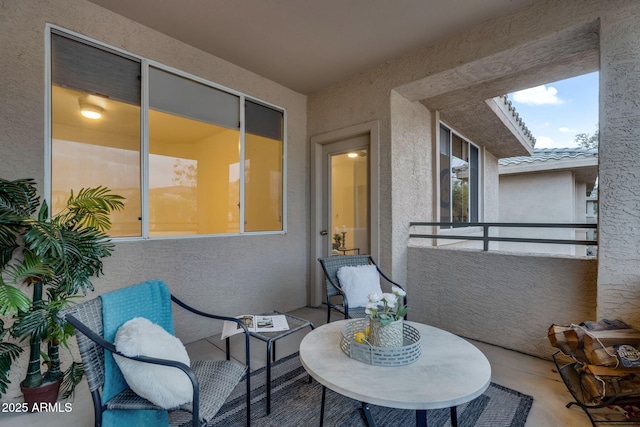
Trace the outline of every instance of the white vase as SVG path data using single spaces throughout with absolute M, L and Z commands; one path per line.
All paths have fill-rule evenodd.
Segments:
M 378 320 L 369 317 L 370 329 L 370 335 L 369 340 L 373 346 L 380 347 L 391 347 L 395 348 L 403 346 L 403 319 L 396 320 L 386 325 L 384 325 Z

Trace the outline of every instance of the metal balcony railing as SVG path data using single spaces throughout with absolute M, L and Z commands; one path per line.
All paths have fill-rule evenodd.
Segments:
M 561 244 L 597 246 L 597 239 L 589 240 L 536 238 L 491 236 L 489 232 L 490 228 L 544 228 L 581 229 L 592 229 L 597 230 L 597 224 L 552 223 L 512 223 L 490 222 L 471 222 L 467 223 L 447 222 L 410 222 L 410 229 L 422 226 L 429 226 L 442 228 L 446 227 L 447 233 L 436 234 L 410 233 L 409 238 L 426 238 L 441 239 L 464 240 L 483 241 L 483 251 L 489 251 L 489 242 L 509 242 L 532 243 Z M 450 230 L 460 229 L 463 228 L 468 229 L 472 227 L 477 227 L 482 229 L 482 236 L 476 236 L 468 234 L 452 235 Z

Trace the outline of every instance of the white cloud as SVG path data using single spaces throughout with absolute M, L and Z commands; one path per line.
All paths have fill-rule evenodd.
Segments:
M 519 91 L 512 94 L 513 100 L 517 102 L 529 105 L 537 105 L 560 104 L 564 102 L 557 96 L 558 91 L 553 87 L 544 85 L 539 86 Z
M 566 127 L 560 127 L 558 130 L 563 133 L 570 133 L 575 134 L 579 132 L 577 131 L 579 130 Z
M 536 139 L 535 148 L 554 148 L 554 142 L 552 138 L 544 136 L 537 136 Z

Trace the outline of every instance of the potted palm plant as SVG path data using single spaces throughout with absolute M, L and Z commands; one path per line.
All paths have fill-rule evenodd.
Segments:
M 66 347 L 67 339 L 73 335 L 73 329 L 56 316 L 57 312 L 94 288 L 90 280 L 102 273 L 102 259 L 112 253 L 113 245 L 105 232 L 111 228 L 109 213 L 123 208 L 122 197 L 111 193 L 106 187 L 82 189 L 75 195 L 72 191 L 65 207 L 58 213 L 50 216 L 47 201 L 40 201 L 34 181 L 29 179 L 11 181 L 0 179 L 0 397 L 7 392 L 10 370 L 23 350 L 20 343 L 28 341 L 30 349 L 27 373 L 20 385 L 27 403 L 42 401 L 55 403 L 62 382 L 64 395 L 69 395 L 83 376 L 82 366 L 75 362 L 63 373 L 61 369 L 59 351 L 61 345 Z M 42 373 L 41 362 L 47 365 L 47 371 Z M 37 397 L 50 389 L 51 395 Z

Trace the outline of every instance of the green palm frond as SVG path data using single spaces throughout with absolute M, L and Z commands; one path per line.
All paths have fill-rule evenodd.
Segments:
M 9 375 L 12 363 L 18 358 L 23 349 L 15 344 L 6 342 L 0 342 L 0 394 L 6 393 L 9 383 L 10 385 Z
M 7 279 L 7 283 L 11 285 L 16 285 L 22 282 L 30 283 L 34 281 L 39 281 L 52 276 L 54 271 L 50 265 L 46 263 L 39 257 L 28 251 L 23 251 L 23 259 L 6 266 L 5 271 Z
M 71 295 L 81 292 L 86 295 L 87 289 L 93 290 L 93 286 L 90 281 L 91 277 L 98 276 L 102 271 L 102 258 L 111 255 L 114 247 L 105 234 L 95 228 L 87 228 L 75 230 L 59 230 L 56 236 L 56 242 L 51 244 L 51 248 L 62 251 L 63 257 L 55 257 L 56 262 L 49 263 L 54 271 L 53 276 L 45 281 L 48 285 L 58 287 L 66 294 Z M 41 239 L 38 244 L 43 244 Z M 46 257 L 46 254 L 41 254 Z
M 11 260 L 13 257 L 14 251 L 19 247 L 16 235 L 9 227 L 5 227 L 1 225 L 2 223 L 0 218 L 0 269 L 4 268 Z
M 12 328 L 12 335 L 16 338 L 22 338 L 23 340 L 28 338 L 35 337 L 41 340 L 46 338 L 49 324 L 49 313 L 44 304 L 40 304 L 40 306 L 35 306 L 30 311 L 19 316 L 19 319 L 14 324 Z
M 54 216 L 53 221 L 65 224 L 71 228 L 82 227 L 90 227 L 102 231 L 110 230 L 111 224 L 109 213 L 113 211 L 120 211 L 124 206 L 122 196 L 111 194 L 108 188 L 100 186 L 100 187 L 84 189 L 80 189 L 76 197 L 72 190 L 65 209 L 66 210 Z
M 60 228 L 55 224 L 44 221 L 27 221 L 30 228 L 23 236 L 25 248 L 32 252 L 46 262 L 47 259 L 58 259 L 62 257 L 64 252 L 60 239 Z
M 7 316 L 18 313 L 20 311 L 24 312 L 29 310 L 31 303 L 30 298 L 19 289 L 13 286 L 4 283 L 0 276 L 0 316 Z
M 84 374 L 84 369 L 82 364 L 74 361 L 69 368 L 65 371 L 64 375 L 64 379 L 60 387 L 60 392 L 62 395 L 62 399 L 66 399 L 70 397 L 74 392 L 75 388 L 80 382 Z
M 0 216 L 3 221 L 10 222 L 13 217 L 13 221 L 19 221 L 23 218 L 33 215 L 37 210 L 40 203 L 35 185 L 33 179 L 23 179 L 12 181 L 0 179 Z
M 36 212 L 39 204 L 39 200 L 35 186 L 32 180 L 23 180 L 9 181 L 0 179 L 0 269 L 7 265 L 13 256 L 14 250 L 19 247 L 17 237 L 24 228 L 23 221 Z

